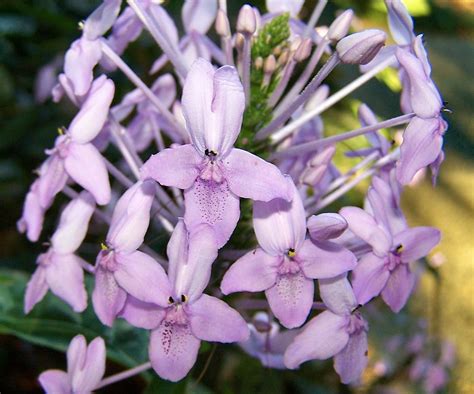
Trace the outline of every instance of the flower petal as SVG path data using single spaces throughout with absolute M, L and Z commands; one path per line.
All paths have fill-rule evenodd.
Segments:
M 374 297 L 380 294 L 389 279 L 390 274 L 389 270 L 385 267 L 385 263 L 384 259 L 379 257 L 372 253 L 369 253 L 361 258 L 357 266 L 352 273 L 352 284 L 358 303 L 364 305 Z
M 42 266 L 38 266 L 28 282 L 25 293 L 24 306 L 24 313 L 27 314 L 32 310 L 35 305 L 43 299 L 47 292 L 49 287 L 46 281 L 46 274 L 45 270 Z
M 210 225 L 213 229 L 215 234 L 218 248 L 226 244 L 236 226 L 240 216 L 240 211 L 239 200 L 230 190 L 225 182 L 219 183 L 212 181 L 208 181 L 198 178 L 191 189 L 185 190 L 185 214 L 184 219 L 189 232 L 197 226 L 203 223 Z
M 51 241 L 54 251 L 58 253 L 65 254 L 72 253 L 78 249 L 86 235 L 90 219 L 95 209 L 95 201 L 91 194 L 86 191 L 82 191 L 75 199 L 71 200 L 61 214 L 60 221 L 55 232 L 52 237 Z
M 166 149 L 150 157 L 141 168 L 141 179 L 151 178 L 155 180 L 159 183 L 165 186 L 173 186 L 182 189 L 187 189 L 191 187 L 200 173 L 199 166 L 203 159 L 191 144 L 184 145 Z
M 87 306 L 87 294 L 84 285 L 84 276 L 81 264 L 81 258 L 72 254 L 68 254 L 62 255 L 54 253 L 51 256 L 51 261 L 47 263 L 46 269 L 46 280 L 52 292 L 71 306 L 75 312 L 81 312 L 85 310 Z
M 83 368 L 86 359 L 87 347 L 86 339 L 82 334 L 77 335 L 71 340 L 67 350 L 67 367 L 68 375 L 72 378 L 79 370 Z
M 68 147 L 68 154 L 64 161 L 65 168 L 70 177 L 81 186 L 92 194 L 99 205 L 106 205 L 110 200 L 111 196 L 111 192 L 108 174 L 103 158 L 96 148 L 91 143 L 83 144 L 79 144 L 71 142 Z
M 154 329 L 160 324 L 165 316 L 165 310 L 153 304 L 143 302 L 132 296 L 128 295 L 124 306 L 119 315 L 120 317 L 124 318 L 127 322 L 136 327 L 147 329 Z
M 323 241 L 339 237 L 343 232 L 347 229 L 348 225 L 345 219 L 341 215 L 334 213 L 322 213 L 324 214 L 315 215 L 311 216 L 308 220 L 307 226 L 310 234 L 310 237 L 315 240 Z
M 374 253 L 380 256 L 384 256 L 390 249 L 392 245 L 391 237 L 387 230 L 377 224 L 373 217 L 363 210 L 357 207 L 345 207 L 340 210 L 340 214 L 345 218 L 348 223 L 350 231 L 373 247 Z
M 331 278 L 353 269 L 357 265 L 357 260 L 354 254 L 344 247 L 339 245 L 334 242 L 326 241 L 312 241 L 308 239 L 304 241 L 303 245 L 297 253 L 296 257 L 300 262 L 301 267 L 306 277 L 316 279 Z
M 225 295 L 235 292 L 242 291 L 257 292 L 265 290 L 269 288 L 275 284 L 277 277 L 277 270 L 281 259 L 278 257 L 270 256 L 259 247 L 238 259 L 227 271 L 222 279 L 221 290 Z
M 444 121 L 436 118 L 426 119 L 415 117 L 409 123 L 403 135 L 403 141 L 400 150 L 400 159 L 397 165 L 397 178 L 400 183 L 407 184 L 411 181 L 417 171 L 436 161 L 441 151 L 443 143 L 442 133 L 444 132 Z
M 279 14 L 280 13 L 289 12 L 291 17 L 296 18 L 303 5 L 304 0 L 294 0 L 290 1 L 286 0 L 266 0 L 266 6 L 267 10 L 271 13 L 275 13 Z
M 255 201 L 263 201 L 267 202 L 274 199 L 279 198 L 289 201 L 291 201 L 293 194 L 293 190 L 289 181 L 280 171 L 276 166 L 250 153 L 240 149 L 232 149 L 228 155 L 223 160 L 226 170 L 226 179 L 229 185 L 230 190 L 239 197 L 249 198 Z
M 402 248 L 400 256 L 403 262 L 410 262 L 415 261 L 425 256 L 440 242 L 441 234 L 439 230 L 433 227 L 413 227 L 405 230 L 397 234 L 394 238 L 394 246 L 402 245 Z
M 184 28 L 188 33 L 193 31 L 205 34 L 213 24 L 217 11 L 217 0 L 186 0 L 182 8 L 181 13 Z
M 99 267 L 95 273 L 95 286 L 92 295 L 93 308 L 100 321 L 105 325 L 111 327 L 116 317 L 122 309 L 126 300 L 127 296 L 126 292 L 119 286 L 112 272 L 111 272 Z
M 364 329 L 359 332 L 351 335 L 345 348 L 339 353 L 335 355 L 334 362 L 334 368 L 339 375 L 342 383 L 347 384 L 357 381 L 366 367 L 368 362 L 368 348 L 367 333 Z
M 30 188 L 29 192 L 27 193 L 23 207 L 22 217 L 17 221 L 17 228 L 20 233 L 26 233 L 27 238 L 33 242 L 39 241 L 38 240 L 42 230 L 44 218 L 44 210 L 41 206 L 37 189 L 39 182 L 37 179 Z
M 114 272 L 114 276 L 120 286 L 128 293 L 142 301 L 152 303 L 164 307 L 168 306 L 167 301 L 171 294 L 171 290 L 167 275 L 161 265 L 148 255 L 140 251 L 136 251 L 129 254 L 116 253 L 115 258 L 118 264 L 118 269 Z
M 190 329 L 189 325 L 182 325 L 172 324 L 164 320 L 158 328 L 151 332 L 149 350 L 149 357 L 153 367 L 156 372 L 161 378 L 172 381 L 179 381 L 185 377 L 196 362 L 197 357 L 200 344 L 200 340 L 195 337 Z
M 275 285 L 265 291 L 265 293 L 271 309 L 282 325 L 288 328 L 293 328 L 301 326 L 305 321 L 311 311 L 314 295 L 314 283 L 312 279 L 308 279 L 300 272 L 295 274 L 279 275 Z
M 390 276 L 382 292 L 382 297 L 386 304 L 390 307 L 393 312 L 398 313 L 406 304 L 414 288 L 416 280 L 416 276 L 410 270 L 408 264 L 399 264 L 390 274 Z
M 45 209 L 50 207 L 57 193 L 61 191 L 65 185 L 68 178 L 68 176 L 64 168 L 63 160 L 57 154 L 53 154 L 42 164 L 39 171 L 40 175 L 37 181 L 38 182 L 37 190 L 40 206 Z
M 73 392 L 82 393 L 92 392 L 101 380 L 105 372 L 106 352 L 104 340 L 100 337 L 97 337 L 93 340 L 92 340 L 87 348 L 86 358 L 83 366 L 80 370 L 73 374 L 72 379 L 72 386 Z
M 67 394 L 71 393 L 71 386 L 68 374 L 61 370 L 47 370 L 39 375 L 38 379 L 44 391 L 49 394 Z
M 347 321 L 347 317 L 337 315 L 329 311 L 324 311 L 311 320 L 304 328 L 301 333 L 297 335 L 286 351 L 284 357 L 285 365 L 290 369 L 295 369 L 303 362 L 315 359 L 324 360 L 329 358 L 339 353 L 347 344 L 349 339 L 349 335 L 346 330 Z
M 355 295 L 346 275 L 342 275 L 338 277 L 329 279 L 322 279 L 318 280 L 321 299 L 331 312 L 340 315 L 350 315 L 352 312 L 358 305 Z
M 203 294 L 201 297 L 189 306 L 190 325 L 193 333 L 196 337 L 202 340 L 214 342 L 229 343 L 247 340 L 249 335 L 249 330 L 245 321 L 238 312 L 230 307 L 223 301 L 217 298 Z

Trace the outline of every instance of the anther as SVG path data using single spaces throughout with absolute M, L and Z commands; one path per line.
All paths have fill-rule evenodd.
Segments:
M 213 151 L 214 150 L 205 149 L 205 152 L 204 152 L 206 156 L 211 157 L 215 157 L 217 156 L 217 152 Z
M 187 296 L 183 294 L 182 296 L 181 294 L 181 302 L 183 303 L 187 301 Z
M 109 248 L 106 244 L 102 242 L 100 245 L 102 251 L 105 251 L 109 249 Z
M 175 303 L 174 302 L 173 296 L 172 298 L 171 295 L 168 299 L 168 303 L 171 304 Z
M 296 249 L 290 248 L 287 253 L 287 255 L 291 258 L 295 257 L 296 253 L 295 250 Z
M 400 244 L 396 247 L 396 253 L 398 254 L 402 252 L 403 250 L 403 246 L 404 245 Z

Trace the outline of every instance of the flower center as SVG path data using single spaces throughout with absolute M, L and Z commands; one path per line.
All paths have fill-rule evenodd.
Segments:
M 389 253 L 387 258 L 386 265 L 389 271 L 393 271 L 401 262 L 401 257 L 400 255 L 403 250 L 403 245 L 400 244 Z
M 186 311 L 185 312 L 186 307 L 184 303 L 187 301 L 187 297 L 183 295 L 181 297 L 181 302 L 177 302 L 170 296 L 168 301 L 173 303 L 167 308 L 165 320 L 168 324 L 186 325 L 188 322 Z
M 221 183 L 225 180 L 224 176 L 224 172 L 220 161 L 216 160 L 215 156 L 217 154 L 213 152 L 213 156 L 207 155 L 202 164 L 201 169 L 200 178 L 207 181 L 213 181 L 217 183 Z
M 368 330 L 368 326 L 367 322 L 366 322 L 358 311 L 354 311 L 350 317 L 348 322 L 347 331 L 349 335 L 357 334 L 361 332 L 363 330 L 367 331 Z
M 297 254 L 294 250 L 295 249 L 291 249 L 287 252 L 287 256 L 284 257 L 278 269 L 278 273 L 281 275 L 291 274 L 295 274 L 299 272 L 300 268 L 298 262 L 292 258 Z

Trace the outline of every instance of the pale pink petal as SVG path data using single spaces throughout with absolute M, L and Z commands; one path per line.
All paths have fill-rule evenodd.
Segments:
M 334 362 L 334 368 L 339 375 L 342 383 L 347 384 L 352 383 L 357 381 L 366 367 L 368 362 L 368 350 L 367 333 L 364 329 L 359 332 L 351 335 L 345 348 L 339 353 L 335 355 Z
M 92 392 L 101 380 L 105 372 L 106 352 L 104 340 L 100 337 L 97 337 L 91 341 L 87 349 L 86 355 L 83 367 L 74 373 L 72 379 L 72 384 L 73 392 L 82 393 Z
M 93 11 L 84 23 L 83 33 L 84 37 L 90 40 L 94 40 L 100 37 L 110 29 L 113 25 L 116 20 L 119 13 L 120 12 L 121 0 L 104 0 L 102 4 Z
M 386 268 L 384 259 L 379 257 L 372 253 L 369 253 L 361 258 L 357 266 L 352 273 L 352 284 L 358 303 L 364 305 L 374 297 L 380 294 L 380 293 L 385 286 L 389 278 L 390 274 L 389 270 Z
M 425 256 L 440 242 L 441 234 L 438 229 L 431 227 L 413 227 L 405 230 L 397 234 L 394 238 L 394 245 L 398 246 L 401 245 L 401 250 L 400 257 L 403 262 L 410 262 L 415 261 Z
M 334 313 L 340 315 L 350 315 L 358 305 L 355 295 L 346 275 L 342 275 L 338 277 L 330 279 L 322 279 L 318 281 L 319 283 L 320 296 L 327 308 Z
M 87 349 L 87 345 L 86 340 L 84 336 L 79 334 L 74 337 L 71 341 L 68 347 L 67 352 L 67 367 L 68 375 L 72 378 L 79 370 L 83 368 L 86 358 Z
M 212 25 L 216 16 L 217 10 L 217 0 L 186 0 L 182 8 L 181 13 L 183 24 L 186 32 L 190 32 L 195 31 L 204 34 L 207 32 Z
M 289 12 L 291 17 L 296 18 L 303 5 L 304 0 L 266 0 L 266 6 L 267 10 L 271 13 L 282 13 Z
M 416 281 L 416 275 L 410 271 L 408 264 L 399 264 L 391 273 L 386 285 L 382 291 L 382 297 L 386 304 L 391 308 L 393 312 L 397 313 L 404 307 L 413 291 Z
M 165 310 L 153 304 L 143 302 L 129 295 L 128 296 L 124 306 L 119 315 L 120 317 L 124 318 L 127 322 L 136 327 L 147 329 L 154 329 L 159 325 L 165 316 Z
M 265 291 L 266 296 L 270 307 L 275 316 L 280 322 L 284 326 L 288 328 L 293 328 L 301 326 L 306 320 L 311 310 L 314 296 L 314 281 L 305 277 L 301 272 L 294 274 L 279 275 L 275 285 Z
M 56 154 L 52 154 L 41 166 L 39 171 L 40 175 L 37 181 L 37 190 L 40 206 L 45 209 L 50 207 L 57 193 L 58 193 L 62 190 L 66 183 L 68 176 L 64 168 L 63 160 Z
M 286 366 L 290 369 L 296 369 L 302 363 L 313 359 L 324 360 L 338 354 L 341 350 L 345 348 L 349 340 L 349 335 L 346 330 L 346 326 L 348 321 L 346 316 L 340 316 L 328 311 L 324 311 L 313 319 L 306 325 L 301 333 L 296 336 L 294 341 L 290 345 L 285 353 L 284 360 Z
M 51 256 L 51 261 L 47 263 L 46 269 L 46 280 L 52 292 L 71 306 L 75 312 L 83 312 L 87 306 L 87 294 L 84 285 L 84 276 L 81 264 L 81 258 L 72 254 L 68 254 L 62 255 L 53 253 Z
M 250 153 L 240 149 L 232 149 L 230 153 L 223 159 L 226 171 L 225 176 L 231 191 L 239 197 L 249 198 L 255 201 L 262 201 L 266 202 L 278 198 L 291 201 L 293 194 L 293 190 L 291 184 L 276 166 Z
M 288 180 L 288 183 L 292 192 L 292 198 L 291 203 L 280 198 L 274 199 L 268 202 L 255 201 L 253 211 L 253 223 L 258 242 L 263 249 L 269 254 L 277 256 L 286 254 L 291 249 L 298 251 L 302 245 L 304 241 L 306 233 L 306 216 L 304 206 L 297 190 L 292 181 Z
M 106 205 L 110 200 L 111 196 L 111 192 L 108 174 L 103 158 L 96 148 L 91 144 L 78 144 L 71 142 L 68 147 L 68 154 L 64 161 L 65 168 L 70 177 L 81 186 L 92 194 L 99 205 Z
M 261 249 L 257 248 L 237 260 L 227 271 L 222 279 L 221 290 L 225 295 L 235 292 L 242 291 L 257 292 L 266 290 L 275 284 L 277 276 L 277 271 L 281 258 L 269 255 Z
M 149 350 L 149 357 L 153 367 L 156 372 L 161 378 L 172 381 L 179 381 L 185 377 L 196 362 L 197 357 L 200 344 L 200 340 L 195 337 L 190 329 L 189 325 L 184 325 L 172 324 L 164 320 L 158 328 L 151 332 Z
M 37 190 L 38 180 L 36 180 L 31 187 L 29 192 L 27 193 L 23 207 L 22 217 L 17 222 L 17 228 L 20 233 L 26 233 L 27 238 L 34 243 L 38 240 L 42 230 L 44 218 L 44 210 L 41 206 Z
M 39 375 L 38 380 L 46 394 L 70 394 L 72 389 L 68 374 L 61 370 L 47 370 Z
M 183 219 L 179 218 L 167 246 L 167 254 L 169 263 L 167 272 L 170 281 L 175 287 L 180 272 L 186 264 L 188 260 L 189 239 L 189 234 Z
M 25 293 L 24 306 L 24 313 L 26 314 L 30 312 L 36 304 L 42 300 L 46 294 L 48 290 L 48 285 L 46 281 L 46 275 L 45 270 L 42 266 L 38 266 L 28 282 Z
M 228 306 L 225 302 L 217 298 L 203 294 L 200 298 L 193 303 L 189 305 L 189 315 L 191 330 L 196 337 L 202 340 L 214 342 L 228 343 L 248 340 L 249 332 L 246 322 L 237 311 Z
M 95 201 L 91 194 L 86 191 L 82 191 L 75 199 L 71 200 L 61 214 L 60 221 L 54 234 L 51 239 L 52 246 L 55 252 L 63 254 L 72 253 L 78 249 L 84 239 L 87 232 L 90 219 L 95 209 Z
M 95 286 L 92 295 L 92 300 L 95 313 L 101 322 L 105 325 L 111 327 L 116 317 L 122 309 L 126 300 L 127 296 L 126 292 L 119 286 L 116 280 L 111 272 L 99 267 L 95 273 Z
M 332 278 L 336 276 L 351 270 L 356 266 L 357 260 L 354 254 L 344 247 L 334 242 L 326 241 L 313 241 L 307 238 L 304 242 L 302 247 L 297 251 L 296 258 L 300 261 L 300 265 L 306 277 L 316 279 Z
M 339 237 L 347 228 L 348 225 L 346 221 L 341 215 L 334 213 L 322 213 L 324 214 L 315 215 L 311 216 L 308 220 L 307 226 L 309 231 L 310 237 L 316 240 L 322 241 Z
M 235 228 L 240 216 L 240 208 L 239 200 L 230 190 L 225 182 L 219 183 L 212 181 L 208 181 L 198 178 L 191 189 L 185 190 L 185 213 L 184 220 L 189 231 L 193 231 L 193 228 L 203 223 L 209 224 L 213 229 L 216 235 L 217 245 L 219 248 L 226 244 Z
M 141 168 L 141 179 L 151 178 L 165 186 L 173 186 L 182 189 L 187 189 L 191 187 L 200 173 L 199 167 L 203 160 L 201 156 L 192 145 L 189 144 L 166 149 L 150 157 Z
M 142 301 L 152 303 L 164 307 L 168 306 L 167 301 L 171 294 L 171 290 L 167 275 L 161 265 L 148 255 L 140 251 L 136 251 L 129 254 L 116 253 L 115 257 L 118 267 L 114 274 L 114 276 L 120 286 L 130 294 Z

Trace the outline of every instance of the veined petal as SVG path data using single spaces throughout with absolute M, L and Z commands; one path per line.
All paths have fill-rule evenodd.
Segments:
M 146 302 L 153 303 L 159 306 L 166 307 L 168 298 L 171 294 L 171 290 L 169 282 L 165 272 L 161 265 L 148 255 L 140 251 L 136 251 L 129 254 L 116 253 L 115 258 L 119 268 L 114 272 L 114 276 L 120 286 L 128 293 L 140 300 Z
M 154 329 L 161 323 L 166 313 L 164 309 L 154 304 L 143 302 L 132 296 L 128 295 L 124 306 L 119 315 L 120 317 L 124 318 L 127 322 L 136 327 L 147 329 Z
M 84 285 L 84 276 L 81 264 L 81 258 L 72 254 L 67 254 L 63 255 L 54 253 L 51 256 L 51 261 L 47 263 L 46 269 L 46 280 L 52 292 L 71 306 L 75 312 L 81 312 L 85 310 L 87 306 L 87 294 Z
M 366 367 L 368 362 L 368 349 L 367 332 L 363 330 L 351 335 L 345 348 L 339 353 L 335 355 L 334 362 L 334 367 L 341 379 L 341 383 L 348 384 L 357 381 Z
M 242 291 L 256 292 L 263 291 L 271 287 L 275 284 L 277 277 L 277 271 L 281 258 L 270 255 L 258 248 L 249 252 L 235 262 L 227 271 L 222 279 L 221 290 L 225 295 L 235 292 Z
M 387 282 L 390 275 L 389 271 L 385 266 L 385 260 L 372 253 L 369 253 L 362 257 L 357 266 L 352 273 L 352 284 L 358 303 L 364 305 L 374 297 L 380 294 Z
M 436 161 L 442 149 L 444 127 L 443 120 L 437 118 L 425 119 L 414 117 L 408 125 L 403 135 L 403 141 L 400 150 L 400 159 L 397 165 L 397 178 L 401 184 L 408 184 L 412 179 L 417 171 Z
M 220 248 L 227 243 L 238 222 L 240 215 L 239 199 L 230 191 L 226 182 L 218 183 L 211 180 L 208 181 L 198 178 L 192 187 L 185 191 L 185 214 L 184 218 L 188 231 L 192 231 L 197 226 L 203 223 L 210 225 L 213 229 L 215 234 L 218 248 Z
M 393 312 L 398 313 L 406 304 L 414 288 L 416 280 L 415 274 L 412 273 L 408 264 L 399 264 L 391 273 L 386 285 L 382 291 L 382 297 L 386 304 L 390 307 Z
M 87 232 L 89 222 L 95 208 L 95 202 L 93 196 L 86 191 L 83 191 L 74 199 L 68 204 L 61 214 L 59 225 L 52 237 L 51 242 L 55 252 L 63 254 L 73 253 L 81 244 Z
M 340 316 L 328 311 L 324 311 L 314 318 L 306 325 L 301 333 L 297 335 L 286 351 L 284 357 L 284 361 L 287 368 L 295 369 L 304 362 L 315 359 L 324 360 L 329 358 L 337 354 L 346 347 L 349 340 L 349 335 L 346 330 L 347 320 L 347 316 Z
M 240 149 L 232 149 L 228 155 L 223 160 L 225 167 L 226 177 L 230 190 L 239 197 L 249 198 L 255 201 L 262 201 L 266 202 L 278 198 L 291 201 L 293 194 L 293 189 L 287 177 L 284 176 L 276 166 L 250 153 Z
M 166 149 L 150 157 L 145 163 L 140 170 L 142 179 L 152 178 L 164 186 L 173 186 L 182 189 L 187 189 L 191 187 L 200 173 L 199 165 L 202 163 L 203 159 L 192 145 L 188 144 L 180 146 Z
M 65 168 L 67 172 L 73 179 L 77 183 L 92 194 L 99 205 L 106 205 L 110 200 L 111 196 L 111 192 L 107 169 L 101 155 L 95 147 L 91 143 L 83 144 L 79 144 L 71 142 L 68 147 L 68 154 L 64 161 Z
M 45 270 L 42 266 L 38 266 L 28 282 L 26 289 L 24 303 L 24 313 L 27 314 L 32 310 L 35 305 L 43 299 L 47 292 L 49 287 L 46 281 L 46 275 Z
M 38 378 L 39 382 L 44 390 L 48 394 L 70 394 L 72 389 L 69 377 L 67 373 L 61 370 L 55 370 L 51 369 L 53 370 L 48 370 L 40 374 Z
M 357 207 L 345 207 L 340 210 L 340 214 L 345 218 L 348 223 L 350 230 L 356 235 L 373 247 L 374 253 L 380 256 L 385 256 L 392 246 L 391 237 L 387 230 L 377 224 L 373 217 L 363 210 Z
M 207 32 L 215 20 L 217 12 L 217 0 L 186 0 L 182 8 L 181 13 L 183 24 L 187 33 L 194 31 L 204 34 Z
M 107 118 L 115 90 L 115 86 L 112 80 L 108 79 L 104 74 L 93 82 L 87 97 L 76 116 L 75 116 L 68 129 L 68 133 L 75 142 L 83 144 L 92 141 L 99 133 L 102 129 Z
M 314 296 L 314 281 L 305 277 L 301 272 L 293 274 L 278 275 L 275 285 L 265 291 L 265 293 L 271 309 L 282 325 L 288 328 L 293 328 L 301 326 L 306 320 L 311 310 Z
M 92 295 L 93 308 L 100 321 L 105 325 L 111 327 L 116 317 L 122 309 L 127 299 L 127 293 L 118 284 L 112 272 L 99 267 L 95 273 L 95 286 Z
M 284 255 L 291 249 L 298 252 L 302 246 L 306 235 L 306 217 L 304 207 L 298 192 L 292 181 L 287 180 L 288 184 L 293 192 L 291 203 L 280 198 L 275 198 L 268 202 L 255 201 L 253 211 L 253 224 L 257 239 L 262 249 L 271 255 L 277 256 Z
M 300 262 L 301 267 L 306 277 L 316 279 L 332 278 L 336 276 L 351 270 L 356 266 L 357 260 L 354 254 L 344 247 L 334 242 L 326 241 L 313 241 L 309 239 L 304 241 L 303 245 L 297 253 L 296 257 Z
M 151 208 L 155 195 L 155 185 L 153 181 L 149 180 L 147 181 L 139 181 L 127 191 L 117 204 L 117 213 L 114 212 L 107 237 L 107 242 L 115 249 L 124 253 L 129 253 L 134 251 L 143 243 L 144 237 L 149 225 Z M 126 206 L 123 205 L 126 201 Z
M 431 227 L 413 227 L 405 230 L 397 234 L 394 238 L 394 246 L 402 245 L 402 249 L 400 255 L 403 262 L 411 262 L 426 256 L 440 241 L 441 235 L 440 231 L 438 229 Z
M 310 234 L 310 237 L 315 240 L 322 241 L 339 237 L 343 232 L 347 229 L 348 225 L 345 219 L 341 215 L 334 213 L 322 213 L 324 214 L 315 215 L 311 216 L 308 220 L 307 226 Z
M 321 298 L 330 311 L 339 315 L 350 315 L 352 312 L 358 305 L 355 295 L 349 282 L 345 274 L 338 277 L 329 279 L 319 279 L 319 284 L 320 294 Z
M 189 305 L 190 324 L 193 334 L 198 338 L 206 341 L 226 343 L 237 342 L 248 340 L 249 330 L 245 321 L 237 311 L 228 306 L 225 302 L 213 297 L 204 294 L 193 303 Z
M 159 327 L 151 332 L 149 348 L 149 357 L 153 367 L 156 372 L 161 378 L 172 381 L 179 381 L 185 377 L 196 362 L 197 357 L 200 344 L 200 340 L 193 335 L 189 325 L 183 325 L 173 324 L 164 320 Z

